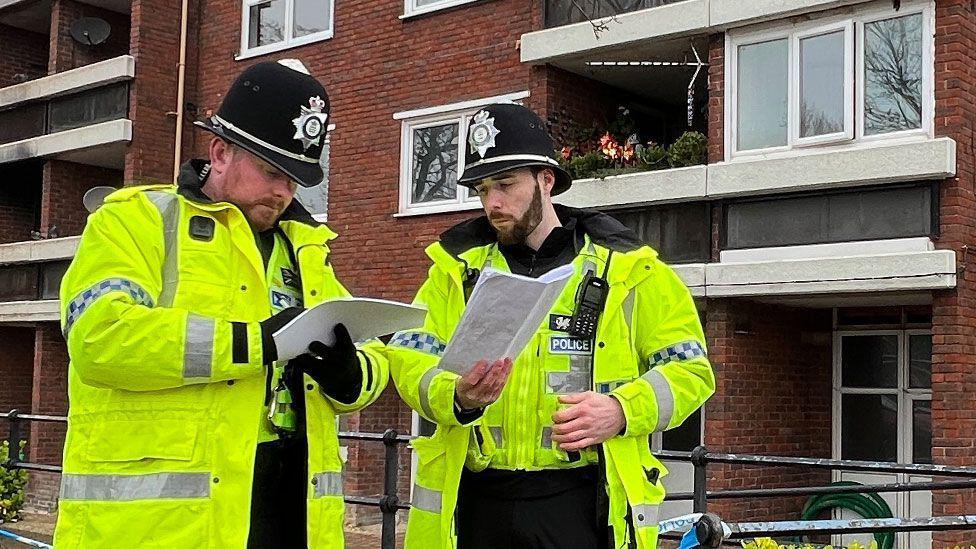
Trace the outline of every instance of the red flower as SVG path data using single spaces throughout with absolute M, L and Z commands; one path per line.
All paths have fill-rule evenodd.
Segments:
M 572 150 L 569 146 L 564 146 L 561 150 L 561 155 L 564 160 L 568 160 L 571 158 L 572 154 Z

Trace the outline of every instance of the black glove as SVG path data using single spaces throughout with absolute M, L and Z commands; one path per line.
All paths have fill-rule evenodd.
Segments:
M 309 352 L 293 359 L 290 363 L 296 365 L 318 383 L 327 395 L 340 402 L 350 404 L 356 401 L 362 389 L 363 377 L 358 352 L 345 326 L 340 323 L 334 327 L 335 342 L 331 347 L 316 340 L 309 345 Z
M 273 334 L 282 328 L 289 322 L 306 309 L 299 307 L 289 307 L 260 322 L 262 342 L 263 360 L 264 364 L 269 365 L 278 359 L 278 353 L 273 338 Z

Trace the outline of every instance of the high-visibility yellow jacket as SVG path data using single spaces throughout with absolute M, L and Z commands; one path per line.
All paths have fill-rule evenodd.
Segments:
M 265 268 L 252 231 L 240 210 L 233 205 L 187 199 L 173 186 L 128 187 L 113 193 L 89 219 L 76 255 L 61 285 L 61 321 L 69 352 L 69 416 L 56 538 L 57 547 L 201 547 L 222 548 L 246 547 L 256 445 L 267 418 L 266 391 L 268 368 L 262 364 L 260 321 L 270 316 L 272 310 Z M 343 547 L 342 466 L 336 432 L 336 414 L 357 410 L 376 400 L 388 382 L 388 364 L 374 344 L 361 347 L 362 391 L 351 405 L 330 399 L 309 376 L 305 375 L 308 452 L 308 547 Z M 299 265 L 304 305 L 311 307 L 324 300 L 348 295 L 330 267 L 328 242 L 337 235 L 306 215 L 288 220 L 288 210 L 279 225 L 291 243 Z
M 598 462 L 598 452 L 589 448 L 573 461 L 550 440 L 553 414 L 559 409 L 558 396 L 592 390 L 614 396 L 621 404 L 626 420 L 626 431 L 603 442 L 604 466 L 609 504 L 609 519 L 619 548 L 632 540 L 641 548 L 656 548 L 658 508 L 665 494 L 661 481 L 667 471 L 649 448 L 649 435 L 678 426 L 713 393 L 715 385 L 696 308 L 687 288 L 651 248 L 640 244 L 629 230 L 603 214 L 559 207 L 560 219 L 576 218 L 578 231 L 586 234 L 574 263 L 575 273 L 548 316 L 518 358 L 500 400 L 486 408 L 483 416 L 464 426 L 455 413 L 454 393 L 458 375 L 438 368 L 438 362 L 465 309 L 464 282 L 466 269 L 486 265 L 507 271 L 507 263 L 493 240 L 493 232 L 484 217 L 456 226 L 426 250 L 434 263 L 415 300 L 430 309 L 422 329 L 396 334 L 387 347 L 392 374 L 400 395 L 414 409 L 438 426 L 433 435 L 414 440 L 418 464 L 405 543 L 411 548 L 449 548 L 455 546 L 453 519 L 462 468 L 528 470 L 576 467 Z M 610 256 L 609 295 L 593 343 L 572 338 L 567 332 L 567 319 L 575 310 L 577 289 L 586 270 L 602 276 Z

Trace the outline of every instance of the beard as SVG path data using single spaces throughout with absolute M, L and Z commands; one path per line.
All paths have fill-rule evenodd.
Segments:
M 502 227 L 494 226 L 500 244 L 509 245 L 524 243 L 527 238 L 538 226 L 541 222 L 542 218 L 542 206 L 541 191 L 540 187 L 536 185 L 532 200 L 526 212 L 512 223 L 510 227 Z M 505 219 L 505 217 L 493 218 L 496 219 Z

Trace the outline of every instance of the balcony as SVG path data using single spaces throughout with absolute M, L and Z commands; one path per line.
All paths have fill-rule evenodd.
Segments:
M 866 2 L 871 0 L 622 0 L 615 1 L 595 0 L 577 0 L 590 17 L 584 17 L 572 0 L 545 0 L 545 29 L 524 34 L 521 40 L 521 60 L 526 63 L 539 64 L 551 63 L 571 71 L 567 64 L 593 59 L 596 54 L 608 59 L 636 52 L 645 57 L 653 54 L 653 43 L 683 37 L 716 33 L 735 27 Z
M 0 163 L 14 162 L 34 158 L 55 158 L 109 168 L 122 168 L 125 145 L 131 138 L 131 122 L 127 119 L 129 98 L 128 81 L 134 77 L 135 70 L 133 57 L 126 55 L 0 89 Z

